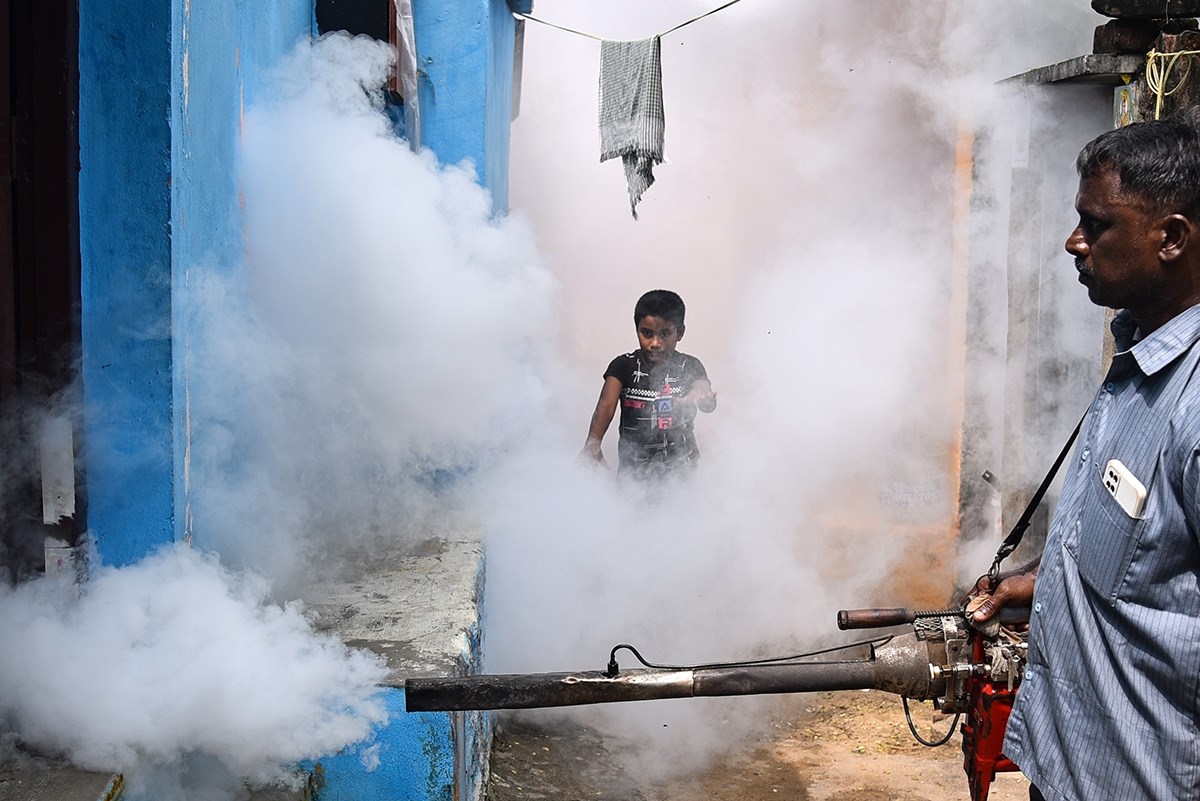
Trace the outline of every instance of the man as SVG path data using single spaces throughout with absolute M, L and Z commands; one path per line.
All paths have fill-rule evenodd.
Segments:
M 1008 727 L 1004 750 L 1032 782 L 1031 799 L 1057 801 L 1162 801 L 1200 798 L 1200 374 L 1200 200 L 1200 121 L 1193 117 L 1136 124 L 1102 134 L 1079 154 L 1078 224 L 1065 243 L 1093 303 L 1121 310 L 1112 324 L 1118 354 L 1084 421 L 1041 559 L 1002 577 L 994 588 L 983 578 L 978 589 L 994 591 L 974 617 L 987 620 L 1002 606 L 1032 605 L 1029 662 Z

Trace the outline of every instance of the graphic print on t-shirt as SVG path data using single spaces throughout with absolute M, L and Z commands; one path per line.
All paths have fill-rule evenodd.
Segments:
M 696 358 L 676 352 L 666 362 L 652 365 L 643 361 L 639 350 L 616 357 L 605 374 L 621 381 L 620 405 L 621 409 L 619 450 L 623 465 L 645 465 L 651 462 L 667 464 L 682 460 L 694 461 L 699 454 L 692 429 L 694 407 L 683 405 L 676 409 L 674 399 L 687 395 L 695 381 L 708 379 L 703 366 Z

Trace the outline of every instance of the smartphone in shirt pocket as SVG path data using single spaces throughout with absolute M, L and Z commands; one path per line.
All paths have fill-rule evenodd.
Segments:
M 1102 474 L 1102 481 L 1105 488 L 1118 504 L 1131 518 L 1140 519 L 1147 495 L 1147 489 L 1120 460 L 1114 459 L 1108 462 Z
M 1083 508 L 1082 529 L 1075 540 L 1068 542 L 1067 548 L 1074 555 L 1081 577 L 1099 595 L 1115 601 L 1136 553 L 1146 522 L 1141 516 L 1145 509 L 1148 495 L 1146 485 L 1118 460 L 1110 460 L 1103 469 L 1090 473 Z

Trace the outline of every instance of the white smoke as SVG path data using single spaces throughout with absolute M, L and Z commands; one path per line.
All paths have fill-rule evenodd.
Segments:
M 360 651 L 350 651 L 334 636 L 315 634 L 299 606 L 269 603 L 266 582 L 250 573 L 233 573 L 193 548 L 181 545 L 165 548 L 132 567 L 97 569 L 79 596 L 65 577 L 51 577 L 0 589 L 0 639 L 5 643 L 0 668 L 0 712 L 28 745 L 65 755 L 75 764 L 98 771 L 127 771 L 133 795 L 157 776 L 154 798 L 188 798 L 164 793 L 163 778 L 179 783 L 182 770 L 204 765 L 205 782 L 229 785 L 287 780 L 295 761 L 321 756 L 367 736 L 386 716 L 374 688 L 386 672 L 377 658 Z
M 312 555 L 419 536 L 431 518 L 454 516 L 434 491 L 491 464 L 513 439 L 535 424 L 547 393 L 540 370 L 544 352 L 554 342 L 556 284 L 534 248 L 531 230 L 518 218 L 493 218 L 487 193 L 475 184 L 471 165 L 438 166 L 430 153 L 415 154 L 395 135 L 382 111 L 381 81 L 391 53 L 380 43 L 333 34 L 295 51 L 277 71 L 278 81 L 246 115 L 242 170 L 248 254 L 244 274 L 205 273 L 193 286 L 198 316 L 193 409 L 196 536 L 231 559 L 243 559 L 281 580 L 293 577 Z M 258 533 L 253 539 L 240 536 L 246 525 Z

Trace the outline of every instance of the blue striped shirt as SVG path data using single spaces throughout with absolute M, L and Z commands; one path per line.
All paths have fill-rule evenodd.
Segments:
M 1200 441 L 1200 376 L 1194 376 L 1200 355 L 1200 306 L 1192 307 L 1133 345 L 1133 321 L 1123 312 L 1112 323 L 1119 354 L 1090 408 L 1064 482 L 1063 493 L 1053 518 L 1037 579 L 1031 624 L 1029 664 L 1009 723 L 1004 750 L 1050 801 L 1096 801 L 1103 799 L 1162 801 L 1200 798 Z M 1105 489 L 1102 473 L 1113 458 L 1122 462 L 1147 490 L 1143 513 L 1135 520 Z

